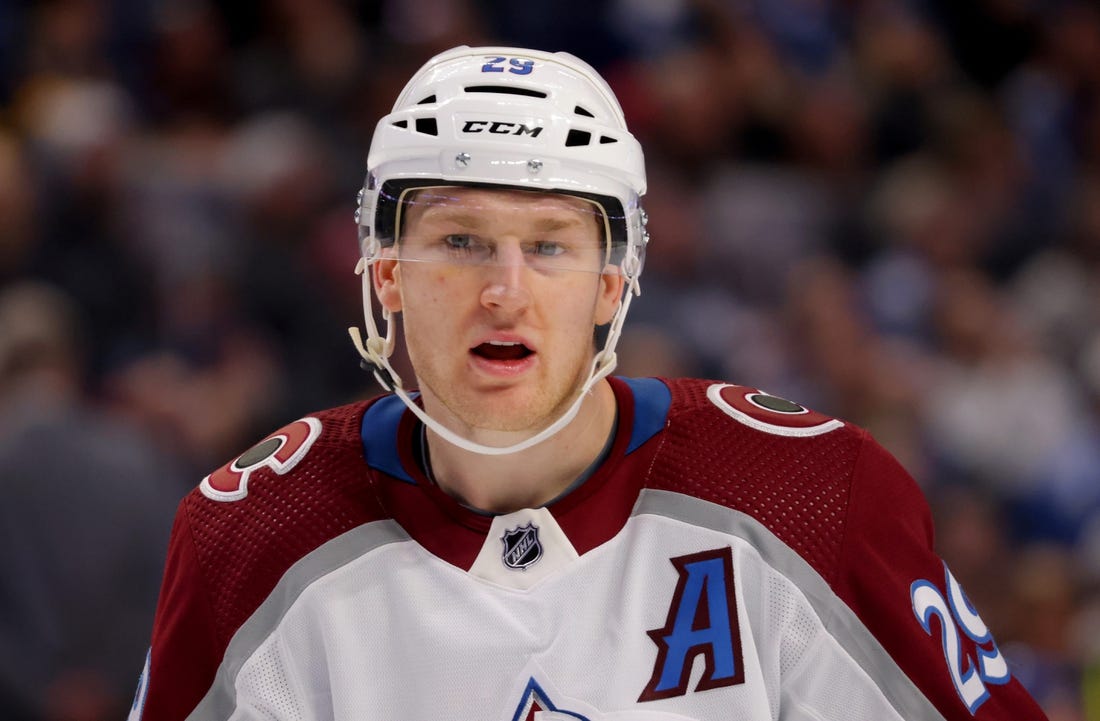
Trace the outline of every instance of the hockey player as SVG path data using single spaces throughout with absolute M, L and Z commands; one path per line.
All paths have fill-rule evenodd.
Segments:
M 752 388 L 717 381 L 614 378 L 615 346 L 641 271 L 646 244 L 644 158 L 610 89 L 591 67 L 571 55 L 520 49 L 461 47 L 435 57 L 413 77 L 376 129 L 358 209 L 367 334 L 352 330 L 358 350 L 389 393 L 377 400 L 314 413 L 284 427 L 209 476 L 179 506 L 149 655 L 130 718 L 148 721 L 236 719 L 325 720 L 719 719 L 745 721 L 1031 720 L 1044 719 L 947 566 L 933 553 L 930 514 L 914 481 L 865 431 Z M 390 365 L 398 316 L 416 377 L 414 393 Z M 372 296 L 380 303 L 385 327 L 375 326 Z

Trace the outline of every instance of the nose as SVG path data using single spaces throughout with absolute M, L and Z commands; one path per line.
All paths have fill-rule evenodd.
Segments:
M 481 296 L 483 306 L 496 312 L 515 313 L 523 311 L 531 303 L 531 298 L 527 278 L 529 271 L 521 249 L 515 246 L 498 246 L 495 262 L 486 267 L 486 280 Z

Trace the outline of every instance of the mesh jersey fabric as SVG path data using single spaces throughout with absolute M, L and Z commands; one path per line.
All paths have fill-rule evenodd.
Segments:
M 621 426 L 608 459 L 591 478 L 548 510 L 580 556 L 575 565 L 554 577 L 572 591 L 554 596 L 549 581 L 530 590 L 545 605 L 513 627 L 460 622 L 470 657 L 493 657 L 496 686 L 535 681 L 523 676 L 556 645 L 550 640 L 535 648 L 514 642 L 534 634 L 550 639 L 566 629 L 563 608 L 574 618 L 599 618 L 600 608 L 613 615 L 612 628 L 568 636 L 585 654 L 563 653 L 555 672 L 598 695 L 582 678 L 609 673 L 606 689 L 617 689 L 611 710 L 630 708 L 635 719 L 657 712 L 637 700 L 646 678 L 624 680 L 615 673 L 651 674 L 657 649 L 649 636 L 668 612 L 674 545 L 706 550 L 727 546 L 744 578 L 736 585 L 746 660 L 761 677 L 738 691 L 755 695 L 743 712 L 734 712 L 719 688 L 683 700 L 695 718 L 766 718 L 785 709 L 783 718 L 834 718 L 799 705 L 839 692 L 832 707 L 857 697 L 883 719 L 908 691 L 890 690 L 886 677 L 938 708 L 922 718 L 973 718 L 952 687 L 938 633 L 922 630 L 909 603 L 909 585 L 916 579 L 943 578 L 943 565 L 931 550 L 931 520 L 919 491 L 903 469 L 861 430 L 840 422 L 801 438 L 767 432 L 724 411 L 713 399 L 714 381 L 661 380 L 669 399 L 648 436 L 632 435 L 641 422 L 635 387 L 613 378 Z M 177 517 L 153 639 L 145 720 L 182 719 L 218 686 L 260 694 L 255 713 L 275 718 L 332 718 L 316 674 L 336 680 L 357 669 L 369 677 L 373 669 L 360 657 L 333 665 L 325 649 L 341 648 L 333 628 L 315 627 L 339 604 L 315 590 L 359 578 L 344 589 L 349 596 L 376 583 L 412 604 L 402 610 L 433 618 L 434 608 L 417 600 L 437 598 L 421 576 L 405 576 L 399 563 L 371 564 L 369 559 L 398 558 L 440 582 L 463 582 L 454 589 L 503 612 L 508 598 L 469 583 L 468 569 L 488 537 L 490 519 L 462 507 L 426 479 L 411 456 L 415 422 L 408 412 L 378 421 L 385 398 L 313 414 L 323 429 L 303 458 L 287 473 L 258 467 L 242 500 L 221 503 L 197 491 L 184 500 Z M 975 716 L 980 719 L 1042 719 L 1042 714 L 1014 680 L 995 689 Z M 450 694 L 483 682 L 476 661 L 426 673 L 414 664 L 408 673 L 434 678 Z M 367 528 L 390 535 L 331 565 L 309 565 L 322 553 Z M 282 609 L 245 656 L 228 661 L 228 653 L 268 606 Z M 605 590 L 594 612 L 591 589 L 620 586 L 639 568 L 631 603 Z M 620 555 L 596 578 L 582 571 L 615 547 Z M 389 717 L 398 718 L 406 689 L 394 688 L 395 701 L 379 700 Z M 406 643 L 447 646 L 442 637 L 421 636 L 412 622 Z M 644 508 L 652 499 L 676 526 L 656 522 Z M 807 669 L 807 658 L 836 668 L 836 679 Z M 800 697 L 781 687 L 784 679 L 802 678 Z M 965 638 L 963 653 L 976 658 L 978 642 Z M 383 463 L 363 446 L 394 453 Z M 311 709 L 300 703 L 304 672 Z M 886 671 L 873 669 L 867 659 L 885 659 Z M 393 653 L 391 640 L 370 653 Z M 294 576 L 297 591 L 287 596 L 287 578 Z

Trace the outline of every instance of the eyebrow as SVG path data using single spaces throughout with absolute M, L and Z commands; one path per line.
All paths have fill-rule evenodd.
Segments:
M 536 224 L 536 228 L 541 231 L 551 231 L 566 228 L 573 226 L 584 226 L 582 219 L 574 215 L 567 218 L 560 218 L 556 217 L 540 219 Z
M 426 220 L 451 222 L 467 228 L 475 228 L 479 221 L 477 216 L 464 210 L 451 209 L 439 206 L 433 206 L 421 213 L 419 217 L 415 219 L 418 223 Z
M 451 208 L 436 205 L 428 209 L 417 218 L 415 222 L 423 222 L 427 220 L 433 222 L 450 222 L 465 228 L 473 229 L 482 223 L 483 217 L 470 212 L 466 209 Z M 581 217 L 572 214 L 566 217 L 548 217 L 535 220 L 534 229 L 540 232 L 548 232 L 576 226 L 583 227 L 585 223 Z

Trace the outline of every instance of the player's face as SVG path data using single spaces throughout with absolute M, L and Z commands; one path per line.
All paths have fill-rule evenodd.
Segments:
M 538 431 L 565 411 L 586 379 L 594 352 L 593 327 L 610 321 L 620 297 L 623 282 L 616 269 L 607 265 L 603 217 L 591 202 L 558 194 L 448 187 L 418 191 L 404 207 L 399 240 L 376 265 L 375 287 L 385 308 L 401 312 L 407 347 L 427 409 L 455 430 Z

